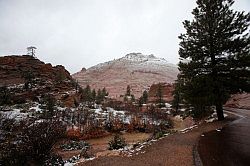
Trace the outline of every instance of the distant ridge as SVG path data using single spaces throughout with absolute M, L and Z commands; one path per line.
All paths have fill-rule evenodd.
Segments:
M 144 90 L 148 90 L 152 84 L 163 83 L 173 83 L 176 78 L 179 71 L 176 65 L 170 63 L 163 58 L 158 58 L 152 54 L 150 55 L 144 55 L 141 53 L 130 53 L 121 58 L 96 65 L 85 70 L 85 68 L 82 70 L 72 75 L 73 78 L 77 80 L 82 87 L 89 85 L 93 88 L 100 89 L 104 87 L 109 91 L 110 97 L 114 98 L 118 98 L 125 93 L 127 85 L 130 85 L 133 94 L 137 97 L 141 95 Z

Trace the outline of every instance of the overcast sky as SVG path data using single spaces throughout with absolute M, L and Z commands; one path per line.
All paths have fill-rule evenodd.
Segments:
M 26 46 L 37 46 L 37 57 L 47 63 L 52 63 L 53 65 L 62 64 L 72 73 L 79 71 L 83 67 L 87 68 L 102 62 L 119 58 L 131 52 L 140 52 L 144 54 L 153 54 L 158 57 L 164 58 L 175 65 L 178 61 L 178 35 L 184 31 L 182 23 L 185 19 L 192 19 L 191 11 L 195 6 L 195 0 L 0 0 L 0 55 L 26 54 Z M 237 0 L 233 7 L 239 10 L 250 11 L 250 0 Z

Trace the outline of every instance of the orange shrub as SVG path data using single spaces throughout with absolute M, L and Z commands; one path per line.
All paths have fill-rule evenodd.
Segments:
M 70 129 L 66 132 L 66 136 L 70 139 L 75 140 L 79 140 L 81 136 L 81 133 L 79 129 L 73 130 L 75 129 Z
M 95 138 L 98 138 L 103 137 L 111 134 L 103 130 L 99 129 L 95 129 L 95 130 L 90 131 L 87 133 L 83 134 L 81 138 L 79 139 L 84 140 Z

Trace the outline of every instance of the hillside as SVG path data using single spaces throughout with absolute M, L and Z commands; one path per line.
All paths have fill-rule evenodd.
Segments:
M 250 109 L 250 94 L 248 93 L 243 93 L 241 94 L 236 94 L 232 95 L 230 99 L 229 99 L 225 105 L 225 106 L 229 107 L 238 108 L 246 109 Z
M 72 75 L 73 78 L 77 80 L 79 84 L 83 87 L 89 85 L 93 88 L 97 89 L 105 87 L 108 91 L 111 98 L 118 98 L 125 93 L 127 85 L 130 85 L 132 93 L 134 94 L 136 98 L 140 96 L 144 90 L 148 90 L 152 84 L 163 83 L 173 83 L 176 78 L 178 73 L 178 69 L 176 65 L 170 63 L 162 58 L 158 58 L 153 55 L 144 55 L 140 53 L 130 53 L 123 57 L 116 60 L 111 61 L 99 64 L 88 69 L 83 68 L 83 70 Z
M 23 103 L 29 100 L 32 101 L 38 101 L 42 96 L 52 94 L 57 100 L 68 103 L 65 105 L 71 105 L 72 101 L 69 103 L 70 98 L 70 94 L 74 95 L 74 86 L 72 78 L 67 70 L 63 66 L 59 65 L 54 67 L 50 64 L 46 64 L 38 59 L 31 56 L 24 55 L 22 56 L 8 56 L 0 57 L 0 88 L 7 87 L 10 92 L 11 100 L 10 98 L 12 104 L 19 103 Z
M 157 94 L 160 87 L 162 94 L 162 99 L 166 102 L 171 103 L 171 102 L 173 99 L 173 95 L 172 95 L 174 88 L 172 84 L 162 83 L 158 83 L 160 84 L 153 84 L 150 88 L 148 94 L 148 101 L 151 102 L 157 102 L 157 98 L 156 94 Z

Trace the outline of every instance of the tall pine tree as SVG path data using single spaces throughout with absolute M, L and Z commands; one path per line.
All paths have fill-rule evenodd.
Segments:
M 179 52 L 181 59 L 186 60 L 179 63 L 180 74 L 179 76 L 181 80 L 184 80 L 181 87 L 184 100 L 193 106 L 197 111 L 204 111 L 207 106 L 216 106 L 216 110 L 219 121 L 224 119 L 223 110 L 223 105 L 231 94 L 241 91 L 249 91 L 250 77 L 250 36 L 249 32 L 250 18 L 250 13 L 238 12 L 231 9 L 234 2 L 233 0 L 197 0 L 197 6 L 193 11 L 194 19 L 191 21 L 184 21 L 184 28 L 186 29 L 186 33 L 179 36 L 180 41 L 180 47 Z

